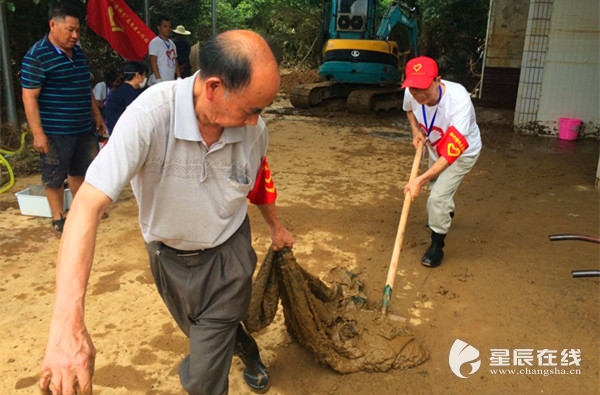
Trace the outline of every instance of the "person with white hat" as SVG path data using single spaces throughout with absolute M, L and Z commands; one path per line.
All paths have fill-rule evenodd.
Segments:
M 184 25 L 178 25 L 173 31 L 175 34 L 173 41 L 175 44 L 177 52 L 177 60 L 180 74 L 181 78 L 185 78 L 191 76 L 191 64 L 190 59 L 191 43 L 187 37 L 192 33 L 185 29 Z

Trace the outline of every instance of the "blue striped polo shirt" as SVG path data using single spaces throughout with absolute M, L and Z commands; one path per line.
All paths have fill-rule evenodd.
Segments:
M 21 84 L 24 89 L 41 89 L 38 101 L 43 129 L 46 134 L 72 134 L 90 131 L 92 125 L 91 102 L 90 73 L 88 61 L 79 46 L 73 47 L 73 55 L 71 59 L 52 44 L 47 35 L 31 47 L 24 57 L 21 66 Z

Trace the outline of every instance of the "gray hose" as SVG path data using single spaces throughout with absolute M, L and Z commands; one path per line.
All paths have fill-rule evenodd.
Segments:
M 575 270 L 573 271 L 572 272 L 572 277 L 574 278 L 595 277 L 600 277 L 600 270 Z
M 591 242 L 595 243 L 600 244 L 600 237 L 591 236 L 575 234 L 558 234 L 554 235 L 549 235 L 549 240 L 552 241 L 573 240 L 577 240 Z

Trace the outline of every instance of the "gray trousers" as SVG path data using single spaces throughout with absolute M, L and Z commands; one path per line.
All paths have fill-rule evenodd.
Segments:
M 181 251 L 175 250 L 159 242 L 150 243 L 146 245 L 150 260 L 151 268 L 158 291 L 173 317 L 181 329 L 190 338 L 190 352 L 179 366 L 179 373 L 181 384 L 188 393 L 195 395 L 220 395 L 228 393 L 228 376 L 231 364 L 238 325 L 247 315 L 251 295 L 252 277 L 257 261 L 257 256 L 251 244 L 251 234 L 248 217 L 232 237 L 223 244 L 215 248 L 198 251 Z
M 453 198 L 457 190 L 465 175 L 468 174 L 477 161 L 478 157 L 466 157 L 460 156 L 457 160 L 439 175 L 436 180 L 430 183 L 431 188 L 429 197 L 427 201 L 428 223 L 428 227 L 433 231 L 440 234 L 447 234 L 451 224 L 450 212 L 454 212 L 455 206 Z M 429 161 L 429 165 L 432 166 L 432 160 L 430 155 Z

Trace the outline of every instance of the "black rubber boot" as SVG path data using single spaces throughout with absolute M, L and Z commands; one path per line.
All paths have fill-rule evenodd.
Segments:
M 234 351 L 234 355 L 236 355 L 241 359 L 245 366 L 244 371 L 244 380 L 254 392 L 263 393 L 269 389 L 270 383 L 268 373 L 266 368 L 260 359 L 260 356 L 257 344 L 242 324 L 239 324 L 236 337 L 236 342 Z
M 433 268 L 438 267 L 441 263 L 444 255 L 443 250 L 445 243 L 444 241 L 446 236 L 445 234 L 439 234 L 432 231 L 431 237 L 432 241 L 430 246 L 425 253 L 422 258 L 422 265 Z

